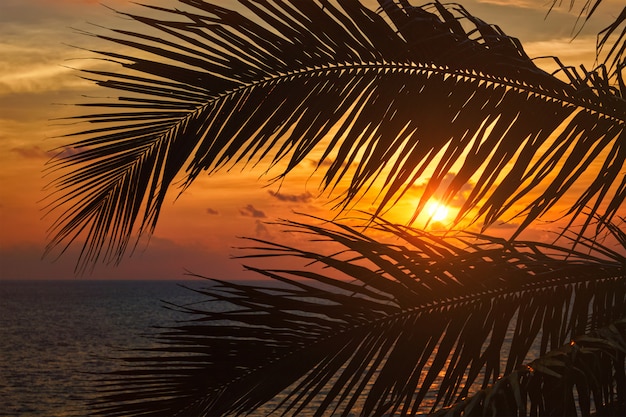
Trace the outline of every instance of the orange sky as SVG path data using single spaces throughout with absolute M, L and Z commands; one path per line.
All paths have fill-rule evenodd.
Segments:
M 105 94 L 77 76 L 68 66 L 79 68 L 89 66 L 88 53 L 69 46 L 92 47 L 93 39 L 76 33 L 72 28 L 96 30 L 88 21 L 107 26 L 117 26 L 125 22 L 94 0 L 1 0 L 0 5 L 0 159 L 0 279 L 72 278 L 78 248 L 72 248 L 57 262 L 41 259 L 51 218 L 42 219 L 45 193 L 44 165 L 50 155 L 46 152 L 63 142 L 53 138 L 67 132 L 69 128 L 52 119 L 76 113 L 77 109 L 62 104 L 76 102 L 83 95 Z M 173 190 L 171 199 L 166 203 L 157 229 L 149 244 L 141 246 L 132 258 L 125 259 L 119 267 L 98 266 L 88 278 L 157 279 L 181 279 L 185 269 L 219 278 L 247 278 L 237 260 L 230 260 L 229 256 L 238 252 L 230 247 L 242 244 L 235 236 L 255 236 L 293 243 L 297 239 L 263 222 L 279 218 L 294 218 L 293 210 L 328 218 L 337 213 L 328 211 L 332 203 L 324 196 L 318 197 L 318 182 L 315 178 L 307 180 L 310 170 L 303 169 L 294 173 L 281 185 L 267 185 L 268 176 L 260 178 L 263 169 L 244 172 L 235 169 L 209 178 L 202 178 L 174 202 L 177 191 Z M 567 64 L 592 66 L 595 35 L 623 5 L 622 0 L 606 0 L 596 19 L 572 42 L 571 35 L 576 13 L 564 9 L 556 10 L 545 20 L 546 0 L 484 1 L 459 1 L 472 13 L 489 22 L 498 24 L 507 33 L 520 38 L 530 56 L 556 54 Z M 138 10 L 128 0 L 103 0 L 104 4 L 123 10 Z M 408 199 L 396 208 L 396 214 L 409 211 L 415 202 Z M 545 231 L 537 230 L 532 237 L 545 238 Z M 219 1 L 226 6 L 233 1 Z M 150 3 L 170 3 L 165 0 Z

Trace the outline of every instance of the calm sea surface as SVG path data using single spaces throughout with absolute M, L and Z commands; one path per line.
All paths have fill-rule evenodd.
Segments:
M 185 315 L 163 308 L 162 300 L 181 305 L 201 301 L 206 298 L 180 286 L 182 284 L 194 288 L 206 287 L 208 283 L 201 281 L 103 281 L 70 280 L 66 281 L 0 281 L 0 416 L 30 417 L 35 416 L 85 416 L 88 410 L 86 400 L 95 390 L 95 375 L 113 370 L 118 362 L 108 359 L 121 356 L 122 350 L 148 346 L 152 343 L 141 334 L 151 333 L 151 326 L 167 325 L 178 319 L 189 318 Z M 424 406 L 435 398 L 429 395 Z
M 103 358 L 116 356 L 120 350 L 150 344 L 140 335 L 150 331 L 150 326 L 168 324 L 184 316 L 163 308 L 161 300 L 182 304 L 199 300 L 200 296 L 177 285 L 182 283 L 195 288 L 207 285 L 201 281 L 101 281 L 70 280 L 66 281 L 0 281 L 0 416 L 84 416 L 86 411 L 84 398 L 93 390 L 92 374 L 110 370 L 114 363 Z

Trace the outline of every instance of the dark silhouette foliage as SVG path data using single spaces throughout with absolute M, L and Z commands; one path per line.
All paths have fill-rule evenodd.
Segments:
M 52 226 L 48 252 L 77 240 L 84 241 L 80 268 L 99 261 L 118 262 L 134 234 L 152 233 L 172 181 L 182 175 L 185 189 L 203 172 L 211 172 L 235 165 L 258 164 L 279 169 L 277 181 L 319 147 L 323 152 L 316 168 L 324 173 L 321 190 L 333 190 L 342 179 L 349 184 L 335 192 L 338 209 L 346 209 L 369 191 L 376 179 L 381 188 L 376 202 L 378 216 L 428 173 L 428 183 L 414 214 L 418 214 L 450 173 L 455 176 L 443 193 L 444 203 L 451 200 L 471 180 L 475 186 L 457 216 L 489 226 L 499 219 L 520 218 L 519 233 L 566 196 L 576 199 L 563 217 L 589 224 L 586 207 L 609 223 L 621 206 L 626 195 L 624 134 L 626 104 L 619 70 L 609 75 L 603 66 L 586 74 L 563 66 L 566 82 L 539 69 L 526 54 L 519 42 L 455 4 L 431 3 L 419 8 L 402 1 L 379 0 L 379 11 L 370 10 L 355 0 L 239 1 L 245 14 L 203 1 L 181 0 L 182 10 L 145 6 L 164 18 L 124 14 L 147 32 L 111 29 L 108 34 L 92 34 L 113 46 L 136 49 L 135 57 L 113 49 L 92 51 L 124 68 L 118 72 L 82 70 L 85 77 L 120 94 L 116 100 L 83 104 L 98 111 L 73 118 L 91 126 L 70 136 L 78 139 L 50 165 L 57 175 L 49 208 L 59 216 Z
M 153 232 L 168 191 L 182 177 L 184 191 L 200 175 L 235 166 L 261 165 L 279 181 L 315 151 L 322 150 L 315 169 L 323 173 L 320 190 L 333 192 L 337 210 L 349 210 L 360 198 L 372 198 L 376 206 L 367 231 L 337 221 L 320 225 L 283 221 L 281 225 L 321 243 L 317 252 L 251 238 L 253 253 L 242 258 L 277 262 L 270 267 L 246 266 L 269 281 L 249 284 L 219 279 L 199 291 L 210 303 L 176 307 L 191 317 L 156 334 L 160 346 L 126 356 L 129 367 L 107 376 L 93 405 L 95 415 L 197 416 L 235 415 L 275 411 L 282 415 L 413 415 L 426 409 L 448 415 L 507 414 L 559 415 L 622 406 L 625 397 L 624 366 L 625 256 L 601 241 L 601 230 L 626 248 L 626 237 L 618 223 L 626 192 L 626 87 L 623 80 L 624 12 L 598 36 L 599 67 L 589 71 L 562 66 L 556 75 L 539 69 L 518 41 L 455 4 L 431 3 L 417 7 L 404 0 L 379 0 L 375 11 L 356 0 L 239 0 L 239 11 L 201 0 L 179 0 L 180 9 L 145 5 L 155 17 L 119 13 L 137 24 L 132 30 L 113 29 L 90 34 L 109 44 L 109 49 L 91 51 L 106 61 L 119 64 L 119 71 L 82 70 L 82 76 L 120 95 L 113 99 L 79 104 L 88 111 L 70 120 L 89 124 L 68 135 L 74 141 L 49 164 L 56 177 L 48 209 L 59 216 L 52 226 L 48 252 L 83 243 L 78 270 L 102 262 L 119 262 L 134 237 Z M 483 232 L 497 221 L 516 218 L 520 224 L 511 241 L 468 231 L 439 236 L 410 227 L 388 223 L 379 217 L 417 182 L 428 179 L 413 221 L 442 187 L 444 204 L 474 184 L 456 220 L 480 224 Z M 564 245 L 519 241 L 520 233 L 568 197 L 574 201 L 565 214 Z M 586 1 L 580 16 L 591 17 L 601 1 Z M 303 261 L 301 267 L 287 267 L 286 258 Z M 528 362 L 535 349 L 541 357 Z
M 156 336 L 162 346 L 125 359 L 133 366 L 105 384 L 96 415 L 183 415 L 188 416 L 261 415 L 276 408 L 277 415 L 409 415 L 451 405 L 477 391 L 478 400 L 455 406 L 457 411 L 482 402 L 484 411 L 496 406 L 495 415 L 528 415 L 514 410 L 540 410 L 539 415 L 568 415 L 577 407 L 571 390 L 553 387 L 563 373 L 579 371 L 562 360 L 561 347 L 574 338 L 582 347 L 573 354 L 586 359 L 575 366 L 590 368 L 574 376 L 583 410 L 590 408 L 592 394 L 594 409 L 624 398 L 624 323 L 603 342 L 597 334 L 581 337 L 591 329 L 599 329 L 621 319 L 626 311 L 625 257 L 590 240 L 580 242 L 593 253 L 575 251 L 537 242 L 514 242 L 470 233 L 444 238 L 423 231 L 381 221 L 367 230 L 379 232 L 375 239 L 341 223 L 328 223 L 324 227 L 284 220 L 283 226 L 320 244 L 321 253 L 251 238 L 250 258 L 271 259 L 274 265 L 284 264 L 283 258 L 301 258 L 301 268 L 246 268 L 270 280 L 245 283 L 213 279 L 213 285 L 198 290 L 206 302 L 177 307 L 190 317 Z M 547 357 L 523 367 L 532 348 Z M 506 383 L 510 400 L 490 398 Z M 598 360 L 591 353 L 599 345 L 609 346 Z M 612 229 L 623 242 L 626 237 L 620 229 Z M 260 410 L 261 405 L 274 399 L 273 405 Z

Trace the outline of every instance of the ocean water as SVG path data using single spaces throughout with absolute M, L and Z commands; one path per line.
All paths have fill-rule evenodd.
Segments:
M 113 370 L 119 363 L 109 359 L 124 355 L 122 350 L 150 346 L 150 340 L 142 336 L 151 331 L 151 326 L 171 325 L 174 320 L 189 318 L 183 314 L 163 308 L 163 300 L 181 305 L 201 301 L 204 297 L 179 285 L 200 288 L 208 284 L 202 281 L 104 281 L 69 280 L 65 281 L 0 281 L 0 417 L 11 416 L 30 417 L 39 416 L 71 417 L 84 416 L 88 413 L 87 398 L 94 393 L 96 375 Z M 434 393 L 428 395 L 424 404 L 425 412 L 434 398 Z M 265 411 L 273 409 L 270 403 Z M 302 416 L 314 413 L 309 410 Z
M 150 331 L 150 326 L 171 324 L 173 320 L 183 318 L 181 314 L 165 309 L 161 300 L 182 304 L 198 300 L 200 296 L 178 285 L 185 284 L 195 288 L 207 285 L 200 281 L 102 281 L 68 280 L 64 281 L 0 281 L 0 416 L 84 416 L 87 410 L 85 398 L 93 391 L 93 374 L 111 370 L 116 362 L 105 359 L 115 356 L 123 349 L 148 345 L 149 341 L 140 335 Z
M 125 349 L 150 346 L 152 341 L 142 335 L 150 334 L 152 326 L 171 325 L 175 320 L 189 318 L 184 314 L 163 308 L 165 301 L 180 305 L 202 301 L 207 298 L 181 286 L 200 288 L 208 284 L 203 281 L 105 281 L 67 280 L 63 281 L 0 281 L 0 416 L 23 417 L 77 417 L 89 414 L 88 400 L 95 391 L 98 375 L 114 370 L 120 363 L 110 359 L 123 356 Z M 281 398 L 275 398 L 259 410 L 259 416 L 268 413 L 280 402 Z M 303 417 L 313 416 L 314 410 L 308 408 L 300 413 Z M 220 308 L 214 304 L 211 308 Z

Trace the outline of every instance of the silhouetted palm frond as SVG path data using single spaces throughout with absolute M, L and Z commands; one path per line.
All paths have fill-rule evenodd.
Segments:
M 623 71 L 626 66 L 626 60 L 624 57 L 626 50 L 626 5 L 618 17 L 616 17 L 615 21 L 598 34 L 597 49 L 598 58 L 608 44 L 610 48 L 606 54 L 604 60 L 604 64 L 610 64 L 610 68 L 614 68 L 614 73 L 622 91 L 626 90 L 624 86 Z M 613 34 L 617 35 L 615 41 L 611 44 L 609 41 Z M 617 33 L 621 26 L 621 33 Z
M 622 84 L 621 90 L 624 91 L 622 71 L 626 63 L 624 59 L 624 52 L 626 52 L 626 5 L 621 12 L 615 18 L 615 20 L 598 34 L 598 41 L 596 47 L 596 54 L 597 60 L 608 66 L 612 71 L 612 76 L 616 76 L 617 82 Z M 579 33 L 582 28 L 593 16 L 602 2 L 602 0 L 585 0 L 580 8 L 578 21 L 583 20 L 580 26 Z M 553 0 L 550 8 L 550 12 L 556 6 L 561 4 L 561 0 Z M 600 57 L 606 45 L 610 45 L 610 48 L 602 60 Z M 578 2 L 572 1 L 569 5 L 570 11 Z M 616 35 L 614 39 L 610 41 L 612 35 Z M 624 25 L 620 33 L 619 28 Z
M 595 251 L 584 253 L 536 242 L 512 242 L 487 236 L 464 233 L 445 238 L 380 220 L 364 234 L 339 222 L 321 226 L 285 221 L 281 224 L 319 244 L 320 253 L 254 239 L 253 254 L 242 257 L 290 265 L 299 258 L 305 265 L 279 268 L 246 267 L 275 283 L 264 281 L 241 283 L 215 280 L 215 285 L 197 291 L 209 299 L 208 305 L 197 304 L 178 307 L 192 317 L 158 335 L 162 346 L 127 359 L 131 367 L 103 382 L 101 399 L 95 404 L 96 415 L 189 415 L 198 416 L 237 415 L 276 409 L 279 415 L 413 415 L 420 410 L 448 406 L 507 375 L 529 359 L 529 351 L 540 355 L 562 346 L 575 336 L 603 327 L 621 318 L 626 310 L 625 258 L 607 247 L 585 240 Z
M 204 171 L 212 172 L 236 164 L 262 164 L 271 167 L 280 163 L 279 179 L 318 148 L 323 153 L 316 169 L 323 170 L 322 190 L 333 190 L 345 179 L 347 188 L 340 187 L 337 206 L 344 209 L 366 192 L 376 196 L 377 215 L 389 207 L 417 181 L 429 180 L 416 211 L 416 216 L 450 173 L 455 179 L 445 187 L 444 200 L 451 200 L 469 182 L 474 188 L 458 216 L 489 225 L 504 216 L 521 215 L 520 231 L 552 208 L 567 193 L 577 199 L 564 216 L 574 220 L 587 207 L 609 221 L 621 206 L 625 198 L 626 114 L 623 86 L 613 86 L 602 69 L 585 74 L 563 67 L 571 82 L 564 82 L 536 68 L 517 40 L 467 12 L 461 5 L 433 3 L 417 8 L 404 1 L 381 0 L 378 14 L 355 0 L 239 1 L 240 12 L 197 0 L 180 0 L 185 9 L 146 7 L 164 18 L 123 14 L 145 28 L 146 32 L 121 30 L 92 35 L 110 43 L 111 49 L 94 52 L 126 69 L 117 73 L 86 69 L 83 76 L 122 95 L 116 100 L 84 104 L 103 109 L 74 119 L 92 124 L 50 166 L 58 173 L 49 210 L 60 214 L 52 226 L 49 250 L 84 239 L 81 266 L 101 260 L 117 262 L 125 251 L 133 234 L 153 231 L 167 192 L 176 176 L 184 174 L 186 187 Z M 137 55 L 128 55 L 127 48 L 135 48 Z
M 626 345 L 626 320 L 621 320 L 615 323 L 586 335 L 574 338 L 570 343 L 535 360 L 499 380 L 494 384 L 455 405 L 438 411 L 433 417 L 484 415 L 493 414 L 511 416 L 537 415 L 542 416 L 562 416 L 591 415 L 593 403 L 597 416 L 622 416 L 626 410 L 626 380 L 625 367 Z

